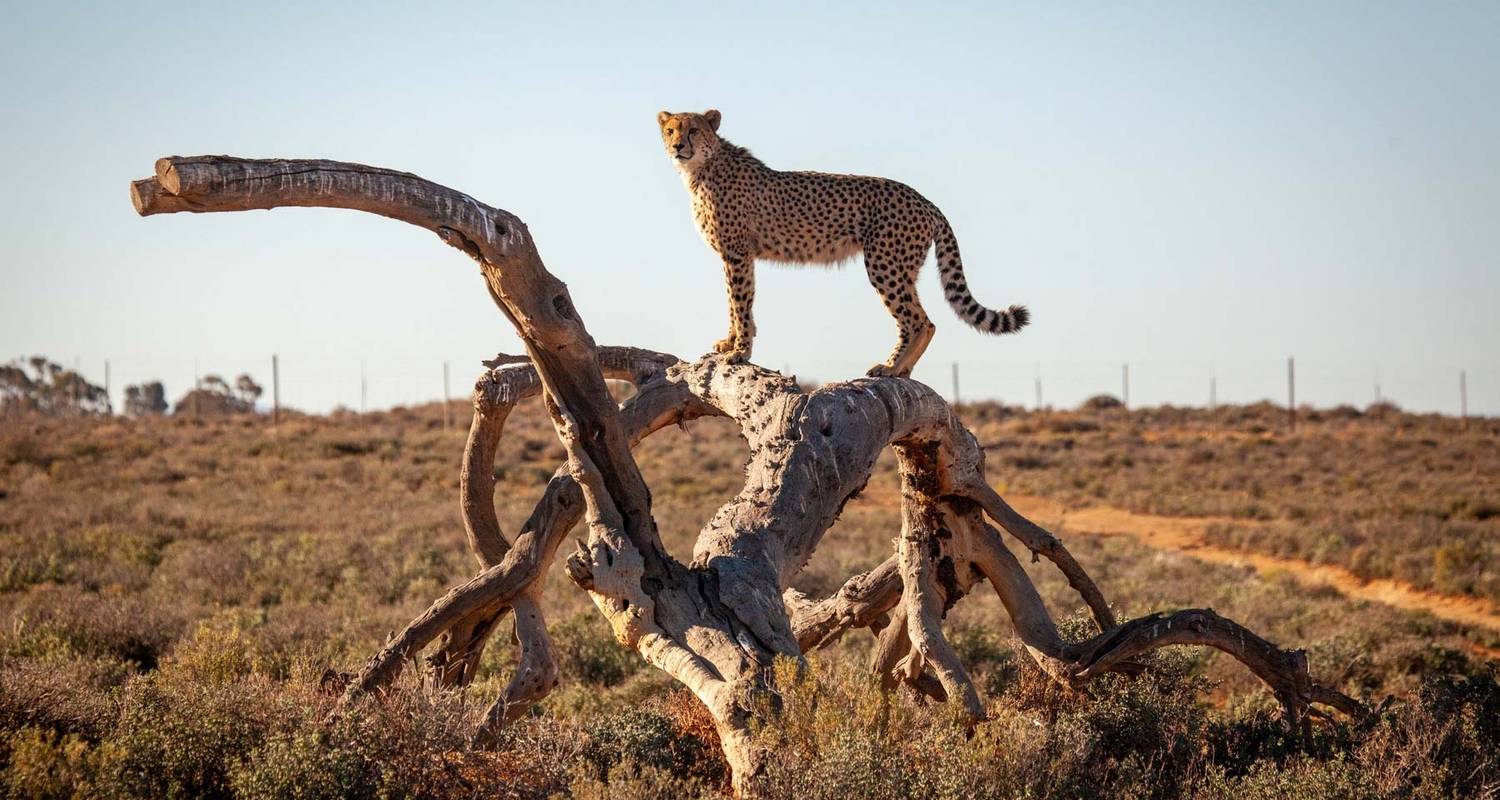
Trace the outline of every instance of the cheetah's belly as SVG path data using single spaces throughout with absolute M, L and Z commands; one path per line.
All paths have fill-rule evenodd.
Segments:
M 760 256 L 766 260 L 790 263 L 829 264 L 846 261 L 861 252 L 855 215 L 825 206 L 805 206 L 794 210 L 786 208 L 762 215 L 756 220 L 755 235 Z
M 829 235 L 800 237 L 777 232 L 769 232 L 760 238 L 759 257 L 769 261 L 789 263 L 832 265 L 849 260 L 862 252 L 861 245 L 850 236 Z

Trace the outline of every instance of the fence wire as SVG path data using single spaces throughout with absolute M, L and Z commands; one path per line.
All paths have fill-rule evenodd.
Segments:
M 1025 407 L 1071 408 L 1100 393 L 1127 400 L 1130 406 L 1239 404 L 1269 401 L 1284 406 L 1289 400 L 1286 358 L 1228 362 L 1147 360 L 1124 362 L 1073 360 L 1034 363 L 998 360 L 922 361 L 913 376 L 951 400 L 994 401 Z M 467 398 L 475 378 L 483 371 L 479 357 L 345 357 L 278 353 L 281 407 L 322 414 L 338 408 L 373 411 L 436 401 L 445 396 L 444 363 L 448 365 L 447 395 L 455 400 Z M 1500 416 L 1500 366 L 1421 363 L 1357 364 L 1345 361 L 1296 358 L 1295 363 L 1295 403 L 1322 408 L 1348 404 L 1362 409 L 1377 401 L 1391 402 L 1406 410 L 1459 415 L 1465 391 L 1469 416 Z M 121 410 L 125 386 L 161 380 L 169 402 L 176 402 L 206 376 L 216 375 L 229 382 L 246 373 L 265 388 L 259 405 L 268 409 L 272 398 L 272 353 L 260 355 L 143 356 L 131 355 L 108 358 L 108 385 L 113 408 Z M 855 360 L 808 359 L 765 366 L 789 372 L 808 384 L 844 380 L 862 375 L 869 363 Z M 60 363 L 79 372 L 93 384 L 106 383 L 106 361 L 63 358 Z

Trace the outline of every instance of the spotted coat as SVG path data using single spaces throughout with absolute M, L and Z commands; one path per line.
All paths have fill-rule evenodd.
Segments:
M 883 178 L 811 172 L 788 172 L 771 169 L 748 151 L 718 136 L 720 113 L 712 110 L 702 114 L 661 112 L 657 118 L 668 154 L 675 160 L 691 196 L 694 219 L 704 240 L 721 256 L 730 303 L 731 331 L 714 349 L 737 361 L 749 358 L 753 341 L 754 267 L 756 260 L 791 263 L 837 264 L 863 253 L 867 276 L 898 325 L 899 339 L 888 360 L 869 369 L 871 375 L 908 375 L 936 331 L 921 305 L 914 283 L 930 248 L 934 248 L 946 299 L 962 320 L 982 331 L 999 334 L 1017 331 L 1029 321 L 1026 307 L 1014 305 L 999 312 L 980 305 L 969 292 L 954 232 L 940 211 L 916 191 L 899 182 Z

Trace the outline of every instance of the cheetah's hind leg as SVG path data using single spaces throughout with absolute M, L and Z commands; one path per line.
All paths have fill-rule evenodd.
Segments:
M 922 307 L 917 293 L 916 279 L 926 255 L 925 248 L 919 248 L 900 241 L 877 241 L 876 246 L 866 249 L 865 256 L 868 276 L 898 327 L 898 342 L 886 362 L 871 367 L 866 374 L 872 377 L 908 377 L 934 335 L 935 328 Z
M 906 331 L 902 332 L 900 341 L 887 362 L 874 365 L 867 372 L 868 377 L 910 377 L 910 373 L 930 342 L 935 332 L 935 326 L 922 314 L 924 324 L 920 326 L 909 341 Z

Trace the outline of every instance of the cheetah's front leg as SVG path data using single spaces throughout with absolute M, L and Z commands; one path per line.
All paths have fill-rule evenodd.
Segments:
M 754 297 L 754 262 L 752 258 L 725 255 L 723 259 L 725 279 L 730 308 L 730 329 L 728 335 L 714 345 L 714 351 L 725 356 L 730 363 L 741 363 L 747 360 L 751 353 L 755 331 L 752 313 Z

